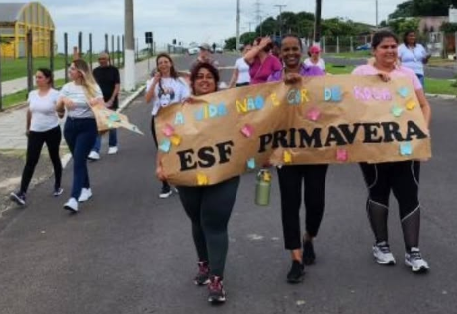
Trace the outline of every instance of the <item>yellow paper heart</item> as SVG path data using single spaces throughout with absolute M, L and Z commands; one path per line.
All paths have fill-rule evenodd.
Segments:
M 413 110 L 416 106 L 416 102 L 412 100 L 411 100 L 407 103 L 406 108 L 409 110 Z
M 287 163 L 291 163 L 292 161 L 292 156 L 289 152 L 285 151 L 283 157 L 284 162 Z
M 208 177 L 206 175 L 202 174 L 197 174 L 197 182 L 199 186 L 203 186 L 208 185 Z
M 170 138 L 171 143 L 175 146 L 179 146 L 181 142 L 181 137 L 177 135 L 172 135 Z

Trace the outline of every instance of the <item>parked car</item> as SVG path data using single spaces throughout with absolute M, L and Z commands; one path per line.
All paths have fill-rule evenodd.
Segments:
M 215 51 L 217 53 L 223 53 L 223 48 L 220 46 L 216 46 Z
M 355 50 L 358 51 L 362 51 L 371 50 L 371 44 L 369 43 L 367 43 L 363 45 L 357 46 Z

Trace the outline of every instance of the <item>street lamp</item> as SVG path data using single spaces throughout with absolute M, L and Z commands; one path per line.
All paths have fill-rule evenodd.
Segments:
M 125 0 L 125 55 L 124 78 L 124 90 L 130 91 L 135 89 L 135 54 L 134 31 L 134 9 L 133 0 Z

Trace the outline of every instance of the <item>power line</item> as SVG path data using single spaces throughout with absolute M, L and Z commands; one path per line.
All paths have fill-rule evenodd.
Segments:
M 255 11 L 256 13 L 255 17 L 256 15 L 257 24 L 259 25 L 260 31 L 260 35 L 262 35 L 261 22 L 262 24 L 261 10 L 260 8 L 262 4 L 261 4 L 259 0 L 257 0 L 254 5 L 255 5 L 256 9 Z
M 274 5 L 274 6 L 279 8 L 279 35 L 281 38 L 282 34 L 282 8 L 287 6 L 285 5 Z

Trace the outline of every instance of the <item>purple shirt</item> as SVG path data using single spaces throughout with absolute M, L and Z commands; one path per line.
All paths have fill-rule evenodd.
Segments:
M 300 76 L 321 76 L 325 75 L 325 73 L 320 67 L 316 66 L 312 66 L 308 67 L 302 64 L 299 72 Z M 280 70 L 273 73 L 269 76 L 267 81 L 270 82 L 277 81 L 281 81 L 283 78 L 283 70 Z
M 280 71 L 282 69 L 282 65 L 278 58 L 272 55 L 268 55 L 262 64 L 260 60 L 257 56 L 253 62 L 250 66 L 249 72 L 251 79 L 250 84 L 252 85 L 261 83 L 265 83 L 270 75 L 276 71 Z

